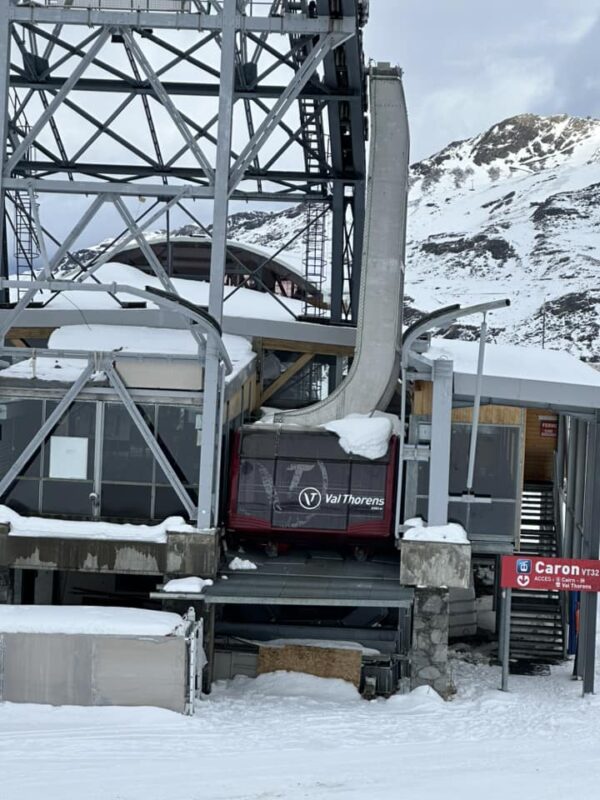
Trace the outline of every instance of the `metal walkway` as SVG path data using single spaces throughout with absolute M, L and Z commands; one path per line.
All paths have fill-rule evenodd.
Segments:
M 565 659 L 565 628 L 560 593 L 553 591 L 544 592 L 512 590 L 510 659 L 555 664 Z M 522 517 L 520 541 L 520 553 L 525 555 L 554 557 L 559 554 L 554 516 L 553 486 L 544 484 L 529 484 L 524 487 L 522 502 Z

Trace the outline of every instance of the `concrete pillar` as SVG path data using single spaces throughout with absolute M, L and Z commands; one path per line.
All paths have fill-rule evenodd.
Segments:
M 424 685 L 433 687 L 442 697 L 447 698 L 454 693 L 454 688 L 450 680 L 448 669 L 449 596 L 448 589 L 415 589 L 413 620 L 413 635 L 411 655 L 411 689 Z

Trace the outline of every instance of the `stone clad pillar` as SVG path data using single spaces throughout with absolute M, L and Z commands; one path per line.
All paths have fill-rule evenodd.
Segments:
M 411 654 L 411 689 L 425 685 L 431 686 L 445 699 L 455 692 L 448 673 L 449 594 L 447 589 L 422 589 L 416 588 L 414 598 L 413 623 L 413 636 Z

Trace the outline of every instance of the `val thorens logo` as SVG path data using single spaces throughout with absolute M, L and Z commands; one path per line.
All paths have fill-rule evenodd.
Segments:
M 314 487 L 306 487 L 299 492 L 299 504 L 305 509 L 311 511 L 316 510 L 321 505 L 322 499 L 322 495 L 320 491 Z

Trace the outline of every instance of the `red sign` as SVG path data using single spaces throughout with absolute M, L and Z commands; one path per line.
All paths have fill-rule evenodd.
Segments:
M 528 590 L 600 592 L 600 560 L 582 560 L 516 555 L 514 556 L 503 556 L 501 562 L 501 587 Z
M 557 438 L 558 434 L 558 421 L 556 420 L 540 419 L 540 438 Z

